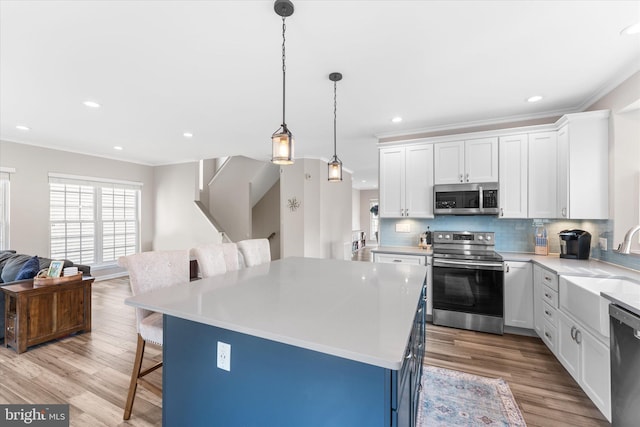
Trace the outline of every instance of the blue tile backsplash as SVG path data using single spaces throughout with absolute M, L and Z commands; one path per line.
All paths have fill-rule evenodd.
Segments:
M 503 252 L 517 252 L 534 253 L 534 238 L 536 226 L 541 225 L 546 227 L 549 238 L 549 253 L 560 253 L 560 241 L 557 235 L 560 231 L 567 229 L 581 229 L 592 233 L 591 248 L 591 257 L 632 269 L 640 270 L 640 256 L 621 255 L 612 251 L 614 244 L 612 237 L 613 222 L 609 220 L 542 220 L 545 224 L 539 224 L 541 220 L 525 219 L 501 219 L 496 216 L 437 216 L 433 219 L 422 219 L 380 218 L 379 244 L 386 246 L 417 246 L 420 233 L 426 231 L 428 226 L 433 231 L 494 231 L 496 238 L 496 250 Z M 597 243 L 600 236 L 608 239 L 606 251 L 602 251 Z M 396 224 L 408 224 L 410 232 L 395 232 Z

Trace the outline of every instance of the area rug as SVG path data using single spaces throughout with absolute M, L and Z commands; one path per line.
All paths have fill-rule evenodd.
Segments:
M 421 400 L 418 411 L 418 426 L 424 427 L 457 426 L 526 426 L 525 422 L 509 387 L 503 379 L 494 379 L 442 368 L 427 366 L 423 367 Z

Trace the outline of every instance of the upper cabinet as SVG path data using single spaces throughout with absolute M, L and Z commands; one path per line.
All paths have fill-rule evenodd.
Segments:
M 477 183 L 498 181 L 498 138 L 491 137 L 460 141 L 436 143 L 434 151 L 435 162 L 434 164 L 435 184 Z
M 380 148 L 379 153 L 379 213 L 380 217 L 400 217 L 433 218 L 433 173 L 434 153 L 433 144 L 424 144 L 399 147 Z
M 557 200 L 558 213 L 557 217 L 573 219 L 608 219 L 608 127 L 609 111 L 595 111 L 585 113 L 569 114 L 562 117 L 558 122 L 560 126 L 557 136 L 558 151 Z
M 553 132 L 544 132 L 529 134 L 528 151 L 528 216 L 531 218 L 555 218 L 557 213 L 557 134 L 554 130 Z
M 499 194 L 500 218 L 527 218 L 528 212 L 528 134 L 521 134 L 502 137 L 499 140 Z

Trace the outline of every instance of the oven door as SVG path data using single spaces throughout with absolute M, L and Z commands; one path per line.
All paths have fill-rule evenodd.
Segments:
M 490 316 L 503 317 L 503 286 L 504 274 L 502 263 L 488 262 L 470 262 L 451 260 L 434 260 L 433 271 L 433 309 L 462 312 Z

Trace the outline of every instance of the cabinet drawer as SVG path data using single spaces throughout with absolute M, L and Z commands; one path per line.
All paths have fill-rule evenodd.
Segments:
M 558 292 L 553 290 L 547 286 L 543 286 L 542 289 L 542 300 L 553 308 L 556 309 L 558 308 Z
M 557 331 L 556 327 L 552 326 L 548 321 L 543 321 L 543 330 L 542 339 L 555 356 L 556 353 L 557 341 Z
M 558 291 L 558 277 L 556 274 L 549 271 L 545 269 L 541 269 L 541 280 L 543 284 L 544 284 L 553 290 L 557 293 Z
M 544 302 L 543 305 L 543 310 L 544 320 L 548 322 L 552 325 L 557 328 L 557 322 L 558 324 L 557 315 L 557 310 L 553 307 L 548 304 L 549 303 Z
M 425 256 L 417 255 L 384 254 L 380 254 L 376 253 L 374 256 L 374 262 L 385 263 L 405 263 L 419 265 L 425 265 Z

